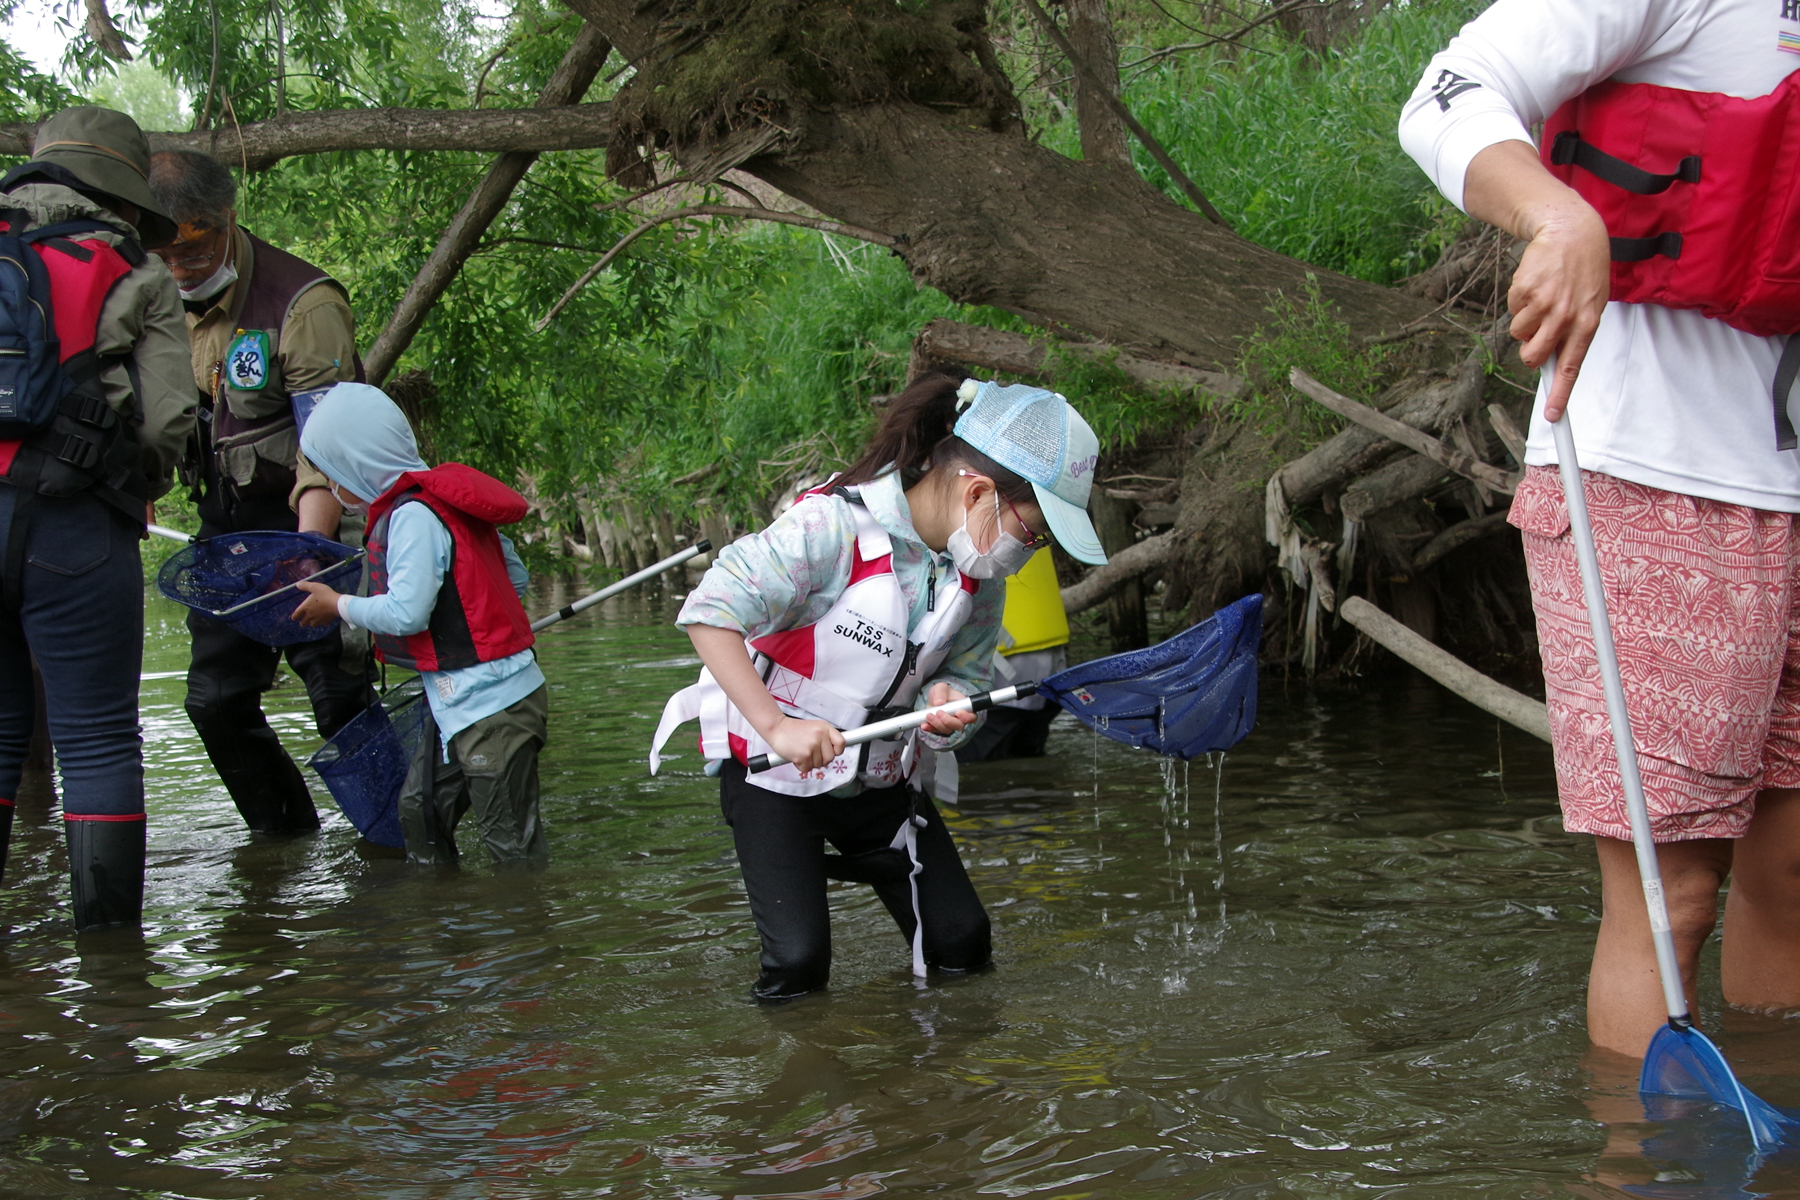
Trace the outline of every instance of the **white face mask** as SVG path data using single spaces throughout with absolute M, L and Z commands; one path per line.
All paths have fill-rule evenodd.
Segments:
M 345 512 L 352 515 L 365 515 L 369 508 L 369 503 L 365 501 L 353 503 L 346 499 L 335 482 L 331 482 L 328 487 L 332 495 L 338 502 Z
M 191 288 L 182 287 L 177 290 L 184 301 L 198 302 L 212 299 L 232 285 L 238 277 L 233 263 L 225 262 L 213 274 Z
M 994 544 L 985 552 L 977 549 L 968 530 L 968 510 L 961 526 L 949 535 L 946 546 L 958 570 L 970 578 L 981 579 L 1000 578 L 1015 574 L 1025 566 L 1035 553 L 1035 549 L 1013 536 L 1000 520 L 1000 496 L 995 492 L 995 507 L 998 532 Z

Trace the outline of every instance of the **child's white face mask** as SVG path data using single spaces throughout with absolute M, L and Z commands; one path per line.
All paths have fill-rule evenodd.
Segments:
M 1005 529 L 1001 516 L 1001 502 L 997 490 L 994 497 L 997 532 L 993 545 L 986 551 L 978 551 L 968 529 L 969 510 L 965 510 L 963 524 L 948 536 L 946 546 L 958 570 L 968 577 L 978 579 L 1000 578 L 1015 574 L 1025 566 L 1035 552 L 1034 548 L 1021 541 Z
M 338 484 L 334 481 L 330 481 L 328 485 L 331 493 L 346 513 L 359 516 L 367 513 L 370 505 L 365 501 L 351 502 L 340 492 Z

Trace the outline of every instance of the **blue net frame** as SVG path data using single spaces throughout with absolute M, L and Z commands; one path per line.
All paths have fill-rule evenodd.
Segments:
M 1091 728 L 1113 740 L 1175 758 L 1190 759 L 1237 745 L 1254 726 L 1257 700 L 1257 653 L 1261 637 L 1262 596 L 1255 593 L 1227 606 L 1185 632 L 1154 646 L 1090 661 L 1050 676 L 1039 689 Z
M 157 587 L 163 596 L 232 626 L 238 633 L 269 646 L 283 646 L 325 638 L 337 627 L 335 622 L 311 628 L 293 620 L 292 613 L 306 597 L 297 590 L 281 590 L 317 572 L 316 579 L 341 592 L 354 592 L 360 581 L 363 563 L 360 551 L 317 534 L 276 531 L 253 531 L 218 535 L 192 543 L 172 555 L 157 573 Z
M 405 847 L 397 803 L 424 735 L 428 710 L 420 677 L 414 677 L 395 687 L 333 735 L 308 761 L 352 824 L 367 841 L 394 849 Z

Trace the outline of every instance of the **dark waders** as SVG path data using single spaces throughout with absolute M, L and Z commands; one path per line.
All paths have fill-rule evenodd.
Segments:
M 305 780 L 264 715 L 260 698 L 272 685 L 283 657 L 305 686 L 320 736 L 329 737 L 374 702 L 373 669 L 364 638 L 355 635 L 347 647 L 341 626 L 321 640 L 277 648 L 256 642 L 223 623 L 190 611 L 186 621 L 193 640 L 185 707 L 212 761 L 249 830 L 282 837 L 308 833 L 319 828 L 319 818 Z M 296 530 L 298 524 L 284 493 L 225 507 L 210 494 L 201 507 L 202 537 L 247 530 Z

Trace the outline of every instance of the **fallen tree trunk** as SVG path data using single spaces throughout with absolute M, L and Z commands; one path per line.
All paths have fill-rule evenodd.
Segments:
M 1545 742 L 1551 741 L 1546 704 L 1507 687 L 1477 671 L 1424 638 L 1361 597 L 1349 597 L 1339 608 L 1340 615 L 1363 633 L 1467 701 Z
M 1243 379 L 1229 374 L 1147 359 L 1098 343 L 1051 343 L 1010 332 L 940 318 L 929 321 L 914 339 L 907 381 L 939 364 L 949 363 L 1028 377 L 1042 376 L 1049 370 L 1052 351 L 1091 360 L 1111 357 L 1111 365 L 1136 382 L 1149 387 L 1172 387 L 1199 395 L 1230 399 L 1240 397 L 1248 386 Z
M 1424 545 L 1415 556 L 1412 564 L 1414 572 L 1423 571 L 1456 549 L 1481 539 L 1503 533 L 1508 527 L 1508 511 L 1501 510 L 1452 525 Z
M 1346 520 L 1363 522 L 1373 515 L 1404 501 L 1418 497 L 1452 478 L 1452 473 L 1439 463 L 1419 455 L 1409 455 L 1374 471 L 1358 480 L 1345 491 L 1340 500 L 1340 509 Z
M 1450 447 L 1425 433 L 1331 389 L 1295 367 L 1290 373 L 1290 382 L 1298 389 L 1329 409 L 1458 473 L 1496 491 L 1512 494 L 1516 489 L 1518 481 L 1514 476 L 1461 451 Z

